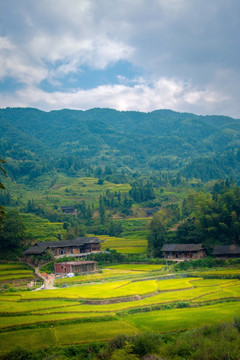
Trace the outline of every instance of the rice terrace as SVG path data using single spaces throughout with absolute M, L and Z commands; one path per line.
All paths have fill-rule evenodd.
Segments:
M 230 322 L 240 311 L 240 268 L 200 272 L 192 271 L 185 274 L 177 271 L 172 279 L 165 265 L 143 264 L 121 264 L 102 268 L 99 274 L 68 278 L 55 279 L 54 289 L 35 291 L 19 290 L 1 292 L 0 299 L 0 315 L 1 319 L 0 340 L 0 350 L 2 354 L 18 349 L 32 350 L 55 346 L 83 344 L 95 342 L 106 342 L 120 335 L 132 337 L 145 332 L 156 332 L 160 334 L 183 331 L 224 322 Z M 0 281 L 10 281 L 29 279 L 33 278 L 33 272 L 21 265 L 8 263 L 8 265 L 0 265 Z M 211 279 L 206 277 L 213 273 Z M 218 273 L 218 278 L 213 277 Z

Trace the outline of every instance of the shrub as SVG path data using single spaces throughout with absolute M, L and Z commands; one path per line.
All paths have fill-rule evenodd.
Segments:
M 233 320 L 233 326 L 238 329 L 239 333 L 240 331 L 240 317 L 235 316 Z
M 144 333 L 139 335 L 138 335 L 132 339 L 134 353 L 135 353 L 140 356 L 144 356 L 144 355 L 152 353 L 157 352 L 161 337 L 161 335 L 153 333 Z

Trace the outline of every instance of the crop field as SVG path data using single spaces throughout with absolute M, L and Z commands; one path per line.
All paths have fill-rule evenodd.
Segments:
M 128 316 L 126 320 L 135 326 L 143 331 L 153 331 L 162 332 L 169 331 L 184 330 L 196 327 L 204 326 L 212 324 L 227 321 L 231 321 L 235 315 L 240 313 L 240 303 L 238 302 L 236 303 L 225 303 L 224 306 L 221 304 L 207 306 L 196 308 L 174 309 L 162 311 L 156 311 L 149 313 L 141 313 Z
M 76 276 L 72 278 L 61 278 L 54 281 L 54 285 L 56 286 L 60 286 L 64 284 L 72 284 L 83 283 L 96 282 L 108 279 L 121 278 L 133 278 L 141 274 L 145 274 L 145 271 L 129 270 L 119 269 L 108 269 L 104 270 L 104 268 L 100 273 L 94 274 Z
M 194 274 L 198 276 L 202 276 L 206 277 L 210 276 L 225 277 L 223 276 L 230 277 L 239 276 L 240 278 L 240 268 L 238 269 L 232 269 L 216 270 L 206 271 L 198 272 L 194 272 Z
M 33 271 L 34 270 L 27 269 L 25 265 L 19 264 L 0 264 L 0 284 L 4 282 L 5 283 L 9 281 L 9 282 L 21 280 L 30 280 L 34 278 Z
M 82 285 L 75 287 L 60 289 L 43 291 L 33 292 L 28 292 L 22 293 L 22 299 L 28 300 L 39 299 L 61 298 L 78 299 L 102 299 L 123 297 L 127 297 L 137 295 L 141 295 L 151 293 L 157 291 L 158 287 L 156 280 L 150 280 L 148 281 L 131 282 L 129 281 L 119 281 L 101 284 L 91 285 Z
M 155 331 L 160 332 L 184 330 L 224 321 L 231 321 L 235 315 L 240 314 L 240 279 L 204 279 L 190 277 L 186 278 L 163 280 L 149 280 L 135 281 L 127 280 L 106 282 L 88 285 L 84 284 L 66 288 L 39 291 L 5 292 L 0 295 L 0 352 L 13 349 L 19 346 L 23 348 L 39 348 L 47 346 L 83 343 L 91 341 L 106 341 L 119 334 L 131 335 L 144 331 Z M 136 273 L 147 276 L 161 270 L 162 265 L 127 264 L 108 267 L 104 276 L 114 272 L 126 274 L 131 273 Z M 14 336 L 14 342 L 9 340 Z
M 109 182 L 105 180 L 102 185 L 98 184 L 98 179 L 90 177 L 73 178 L 65 177 L 60 175 L 55 185 L 48 190 L 46 196 L 41 198 L 49 200 L 55 199 L 60 201 L 61 205 L 65 205 L 74 204 L 79 201 L 83 200 L 91 204 L 97 204 L 100 195 L 108 189 L 112 191 L 128 192 L 130 189 L 130 184 L 116 184 Z
M 21 297 L 16 297 L 18 298 L 14 300 L 15 302 L 16 303 L 9 303 L 9 298 L 11 297 L 6 296 L 7 300 L 6 298 L 4 302 L 4 296 L 2 296 L 0 300 L 2 300 L 0 303 L 0 315 L 7 314 L 13 314 L 25 312 L 25 313 L 35 311 L 33 310 L 64 308 L 69 306 L 71 307 L 75 305 L 75 306 L 79 304 L 78 302 L 59 300 L 55 300 L 33 301 L 18 301 L 17 303 L 16 301 L 21 299 Z
M 147 244 L 147 240 L 146 237 L 143 239 L 138 237 L 134 238 L 130 237 L 132 236 L 126 237 L 116 237 L 105 235 L 97 235 L 97 237 L 101 240 L 105 240 L 105 241 L 101 246 L 102 251 L 108 249 L 106 248 L 115 249 L 121 253 L 127 253 L 131 254 L 142 253 L 146 251 Z
M 64 234 L 66 232 L 63 228 L 63 224 L 61 223 L 53 223 L 47 220 L 48 219 L 43 219 L 35 215 L 31 214 L 21 214 L 22 217 L 26 228 L 26 233 L 27 237 L 35 239 L 38 239 L 38 241 L 45 241 L 50 239 L 54 240 L 54 237 L 57 241 L 57 235 L 60 233 Z
M 121 264 L 119 265 L 114 265 L 108 266 L 108 269 L 122 271 L 124 270 L 133 271 L 147 272 L 160 270 L 166 265 L 144 264 Z
M 24 270 L 26 269 L 26 265 L 17 263 L 9 263 L 7 264 L 0 264 L 0 273 L 2 273 L 4 271 L 12 271 L 17 270 L 15 271 Z
M 113 320 L 105 322 L 106 321 L 91 322 L 90 327 L 88 323 L 73 324 L 69 325 L 55 326 L 52 324 L 50 328 L 42 328 L 26 330 L 20 330 L 9 333 L 10 332 L 0 333 L 0 352 L 6 352 L 6 349 L 13 350 L 20 347 L 26 349 L 33 349 L 42 348 L 54 345 L 62 345 L 82 343 L 94 341 L 103 341 L 108 340 L 118 335 L 124 334 L 130 336 L 140 331 L 129 323 L 122 320 Z M 14 335 L 14 343 L 12 340 L 12 335 Z

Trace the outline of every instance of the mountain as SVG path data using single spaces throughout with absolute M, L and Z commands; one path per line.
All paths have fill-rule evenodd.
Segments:
M 211 179 L 233 175 L 237 179 L 239 178 L 240 162 L 240 120 L 224 116 L 200 116 L 189 113 L 181 113 L 168 110 L 159 110 L 148 113 L 129 111 L 118 111 L 111 109 L 102 109 L 96 108 L 85 111 L 73 110 L 65 110 L 45 112 L 30 108 L 8 108 L 0 110 L 0 157 L 7 159 L 9 170 L 13 176 L 18 174 L 25 175 L 31 172 L 32 176 L 37 176 L 47 165 L 56 168 L 67 166 L 68 161 L 73 169 L 77 161 L 79 168 L 91 166 L 112 166 L 116 168 L 142 172 L 157 171 L 168 171 L 189 178 L 199 178 L 205 181 Z

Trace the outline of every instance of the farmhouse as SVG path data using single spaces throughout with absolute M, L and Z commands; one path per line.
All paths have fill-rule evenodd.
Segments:
M 84 257 L 89 254 L 92 253 L 100 252 L 100 244 L 105 241 L 100 240 L 96 237 L 78 237 L 73 240 L 64 241 L 36 242 L 33 246 L 22 253 L 26 260 L 30 260 L 32 255 L 40 255 L 44 254 L 48 250 L 50 250 L 55 258 L 58 258 L 66 256 L 79 257 Z
M 198 244 L 165 244 L 161 249 L 162 252 L 165 259 L 180 259 L 184 260 L 197 259 L 202 258 L 206 256 L 206 251 L 202 244 Z
M 61 274 L 74 273 L 79 273 L 83 274 L 97 272 L 97 262 L 95 261 L 77 261 L 75 262 L 69 262 L 55 263 L 54 266 L 55 274 L 57 275 Z
M 240 246 L 236 245 L 215 245 L 213 252 L 213 255 L 220 259 L 237 258 L 239 258 L 240 256 Z
M 74 207 L 75 206 L 62 206 L 61 209 L 62 212 L 66 214 L 72 214 L 76 215 L 76 211 Z

